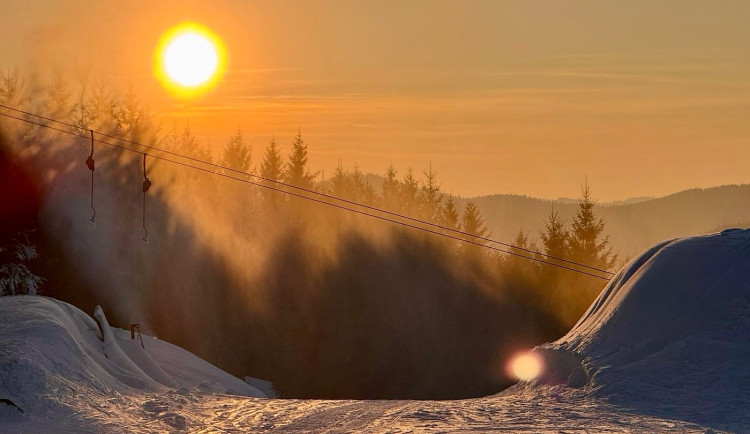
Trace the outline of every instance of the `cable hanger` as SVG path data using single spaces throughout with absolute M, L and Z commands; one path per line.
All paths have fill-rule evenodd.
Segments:
M 148 231 L 146 225 L 146 194 L 152 184 L 150 180 L 147 176 L 147 172 L 146 163 L 147 154 L 145 152 L 143 155 L 143 173 L 144 179 L 142 185 L 142 225 L 144 233 L 143 241 L 148 242 Z
M 93 213 L 89 220 L 94 223 L 95 219 L 96 211 L 94 207 L 94 180 L 95 162 L 93 158 L 94 148 L 94 133 L 93 129 L 90 129 L 91 145 L 90 155 L 87 158 L 85 162 L 86 165 L 91 172 L 91 178 L 90 201 L 90 206 Z

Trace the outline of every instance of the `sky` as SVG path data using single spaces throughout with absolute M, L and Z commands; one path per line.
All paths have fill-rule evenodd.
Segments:
M 595 198 L 604 202 L 642 196 L 661 196 L 688 188 L 750 182 L 750 25 L 750 1 L 634 0 L 623 2 L 568 0 L 389 0 L 97 2 L 82 1 L 0 0 L 0 26 L 6 34 L 0 47 L 0 68 L 19 68 L 23 73 L 47 76 L 58 66 L 79 83 L 101 80 L 121 89 L 129 84 L 166 125 L 189 126 L 218 153 L 238 127 L 244 131 L 257 163 L 272 136 L 287 150 L 298 127 L 309 145 L 311 168 L 331 174 L 336 164 L 382 174 L 391 161 L 402 175 L 409 166 L 419 173 L 431 165 L 439 174 L 444 192 L 465 196 L 511 193 L 547 198 L 576 197 L 587 178 Z M 187 20 L 209 27 L 225 43 L 227 68 L 213 89 L 198 98 L 184 99 L 164 88 L 154 73 L 154 55 L 161 35 Z

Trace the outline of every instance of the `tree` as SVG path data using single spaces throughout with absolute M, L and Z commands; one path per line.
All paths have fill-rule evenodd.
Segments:
M 292 144 L 292 149 L 284 176 L 286 182 L 296 186 L 311 189 L 313 185 L 315 174 L 311 174 L 307 165 L 308 161 L 308 149 L 302 138 L 301 131 L 299 128 Z
M 606 224 L 602 218 L 597 219 L 593 211 L 595 204 L 592 199 L 587 181 L 582 188 L 582 195 L 578 202 L 578 210 L 572 222 L 572 231 L 569 238 L 570 256 L 575 260 L 591 266 L 607 270 L 613 267 L 617 260 L 617 255 L 613 253 L 612 248 L 608 246 L 610 237 L 601 238 Z
M 52 84 L 48 90 L 45 111 L 50 117 L 67 121 L 71 119 L 73 107 L 70 102 L 70 95 L 66 77 L 59 66 L 54 69 L 54 76 Z
M 213 157 L 209 148 L 200 144 L 197 137 L 192 132 L 188 124 L 184 128 L 182 133 L 179 138 L 179 152 L 190 157 L 210 162 L 213 162 Z
M 350 199 L 351 197 L 351 190 L 349 180 L 349 174 L 343 167 L 342 161 L 340 159 L 334 171 L 334 175 L 329 179 L 330 193 L 334 196 Z
M 275 141 L 273 137 L 265 151 L 263 159 L 261 163 L 260 174 L 263 178 L 269 179 L 275 181 L 280 181 L 283 177 L 283 161 L 278 147 Z
M 242 131 L 238 129 L 236 134 L 232 135 L 229 141 L 223 151 L 222 164 L 232 169 L 244 172 L 249 172 L 251 167 L 252 160 L 251 153 L 251 147 L 244 143 L 244 139 Z
M 452 196 L 448 196 L 448 198 L 445 202 L 442 208 L 441 215 L 440 224 L 444 226 L 448 227 L 452 229 L 460 230 L 459 217 L 460 219 L 459 213 L 456 207 Z
M 440 218 L 443 195 L 440 191 L 440 186 L 437 180 L 437 172 L 434 171 L 430 162 L 429 170 L 423 172 L 425 179 L 422 184 L 421 189 L 421 194 L 424 205 L 424 218 L 432 222 L 437 222 Z
M 466 204 L 464 210 L 462 222 L 462 230 L 467 233 L 481 237 L 488 237 L 488 232 L 484 220 L 477 206 L 473 201 L 469 200 Z
M 480 237 L 487 237 L 489 234 L 484 221 L 477 206 L 473 201 L 469 200 L 464 207 L 461 229 L 464 232 Z M 465 257 L 473 261 L 482 258 L 482 248 L 478 246 L 486 243 L 479 238 L 467 237 L 468 240 L 476 244 L 462 243 L 458 247 L 464 251 Z
M 0 103 L 21 109 L 27 109 L 30 101 L 34 101 L 33 89 L 27 85 L 27 81 L 22 78 L 18 68 L 9 69 L 0 75 Z M 32 143 L 38 139 L 41 127 L 29 124 L 15 125 L 14 130 L 18 127 L 19 137 L 27 144 Z
M 364 175 L 355 163 L 354 169 L 350 175 L 352 188 L 354 192 L 354 197 L 355 201 L 369 205 L 374 205 L 375 199 L 375 192 Z
M 419 182 L 414 177 L 412 168 L 409 168 L 404 178 L 401 188 L 401 205 L 404 212 L 418 217 L 420 213 L 419 199 L 418 195 L 419 191 Z
M 387 168 L 382 187 L 382 205 L 387 209 L 392 210 L 398 210 L 399 206 L 399 197 L 401 188 L 400 183 L 397 178 L 397 172 L 391 162 Z
M 34 274 L 25 263 L 32 261 L 38 257 L 35 246 L 29 242 L 26 234 L 17 234 L 23 238 L 14 237 L 10 245 L 0 246 L 0 295 L 19 295 L 23 294 L 32 295 L 36 295 L 44 279 Z
M 129 84 L 127 91 L 113 110 L 113 118 L 116 134 L 127 137 L 131 140 L 140 141 L 149 136 L 152 143 L 156 145 L 161 128 L 155 121 L 154 118 L 138 97 L 132 84 Z
M 272 181 L 281 181 L 284 175 L 283 159 L 274 138 L 272 138 L 269 144 L 266 148 L 260 167 L 260 176 L 265 179 L 262 184 L 277 188 L 280 186 Z M 261 190 L 266 203 L 274 207 L 278 201 L 284 199 L 276 192 L 265 188 Z
M 117 98 L 105 83 L 103 76 L 94 88 L 85 106 L 86 111 L 87 127 L 107 131 L 116 132 L 116 118 Z
M 546 261 L 555 262 L 551 257 L 563 258 L 568 256 L 568 241 L 569 235 L 565 227 L 565 222 L 559 216 L 553 207 L 545 223 L 545 231 L 540 231 L 540 237 L 544 246 L 545 253 L 547 256 Z M 550 267 L 545 267 L 546 273 L 551 271 Z
M 173 127 L 170 132 L 162 137 L 162 142 L 164 147 L 171 152 L 179 152 L 180 142 L 180 136 L 177 131 L 176 123 L 173 123 Z
M 1 74 L 0 75 L 0 103 L 16 107 L 22 107 L 26 98 L 26 94 L 27 88 L 25 80 L 22 79 L 18 68 L 14 68 L 13 70 L 9 69 Z
M 530 279 L 537 277 L 539 269 L 537 263 L 527 258 L 534 258 L 541 259 L 542 256 L 531 252 L 537 250 L 537 247 L 526 232 L 519 230 L 515 235 L 511 243 L 514 247 L 509 248 L 512 254 L 507 255 L 507 260 L 503 261 L 504 269 L 506 277 L 513 277 L 517 281 L 521 278 L 526 279 L 527 287 L 530 283 Z

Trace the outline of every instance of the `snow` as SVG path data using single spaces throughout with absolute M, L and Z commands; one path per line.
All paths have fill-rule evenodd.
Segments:
M 694 422 L 724 429 L 750 431 L 750 278 L 750 230 L 732 229 L 718 234 L 674 240 L 657 245 L 631 261 L 608 285 L 573 329 L 557 342 L 541 346 L 536 351 L 547 360 L 548 370 L 542 382 L 548 384 L 562 384 L 589 389 L 592 395 L 646 413 Z
M 24 429 L 24 422 L 31 422 L 32 426 L 52 424 L 80 410 L 101 408 L 100 403 L 111 399 L 118 401 L 121 395 L 144 396 L 155 393 L 201 391 L 249 397 L 266 397 L 264 393 L 177 346 L 143 335 L 143 348 L 140 340 L 130 340 L 130 331 L 110 327 L 101 309 L 97 307 L 93 319 L 73 306 L 50 298 L 35 296 L 0 297 L 0 398 L 8 399 L 24 412 L 22 413 L 11 406 L 0 404 L 0 431 L 5 428 L 2 423 L 3 414 L 21 425 L 11 431 Z M 100 321 L 103 338 L 96 321 Z
M 160 431 L 314 431 L 425 432 L 506 430 L 511 431 L 679 432 L 750 431 L 750 277 L 750 230 L 730 230 L 717 234 L 661 242 L 634 259 L 615 276 L 575 327 L 563 338 L 533 350 L 545 363 L 541 378 L 520 383 L 496 396 L 458 401 L 340 401 L 265 399 L 259 389 L 271 386 L 259 380 L 241 381 L 171 344 L 143 335 L 145 349 L 124 330 L 110 328 L 99 309 L 95 314 L 105 332 L 101 339 L 96 321 L 70 305 L 42 297 L 21 296 L 0 298 L 0 399 L 9 399 L 24 411 L 0 402 L 0 431 L 14 432 L 61 431 L 147 432 Z

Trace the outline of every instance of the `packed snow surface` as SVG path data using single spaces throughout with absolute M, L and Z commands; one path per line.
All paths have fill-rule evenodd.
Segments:
M 269 399 L 259 390 L 175 346 L 144 335 L 143 347 L 127 331 L 108 327 L 102 311 L 95 312 L 96 320 L 70 305 L 42 297 L 0 297 L 0 432 L 62 431 L 147 432 L 170 430 L 247 432 L 268 430 L 405 432 L 446 431 L 624 431 L 647 432 L 720 430 L 750 432 L 750 230 L 729 230 L 718 234 L 674 240 L 657 245 L 633 260 L 616 275 L 577 324 L 564 338 L 533 350 L 544 360 L 544 372 L 537 381 L 523 382 L 493 397 L 456 401 L 337 401 Z M 259 388 L 265 383 L 251 379 Z

